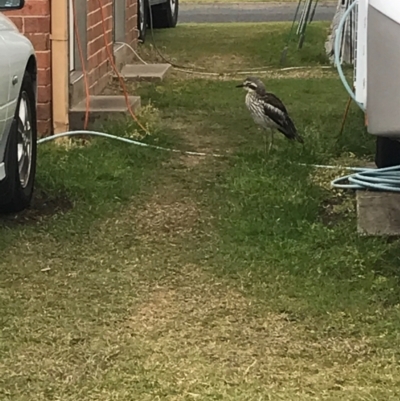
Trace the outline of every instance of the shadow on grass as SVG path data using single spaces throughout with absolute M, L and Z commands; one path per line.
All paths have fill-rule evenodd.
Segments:
M 305 302 L 307 313 L 316 314 L 346 310 L 357 313 L 368 313 L 369 308 L 394 307 L 400 303 L 399 276 L 398 266 L 400 258 L 399 241 L 389 241 L 384 238 L 361 238 L 356 231 L 354 197 L 347 197 L 322 187 L 313 178 L 314 168 L 296 165 L 305 158 L 298 158 L 292 149 L 291 152 L 277 151 L 266 162 L 261 152 L 250 154 L 240 154 L 225 176 L 213 189 L 215 196 L 211 207 L 215 209 L 219 199 L 224 199 L 223 205 L 219 207 L 220 256 L 223 261 L 217 270 L 236 278 L 250 290 L 256 292 L 261 299 L 271 299 L 271 294 L 281 297 L 288 296 L 297 300 L 288 304 L 297 310 L 296 301 L 300 305 Z M 321 216 L 321 207 L 325 202 L 342 204 L 349 201 L 350 212 L 344 208 L 335 215 L 335 224 L 327 224 Z M 277 295 L 275 285 L 281 292 Z M 313 159 L 311 150 L 308 159 Z
M 133 197 L 145 189 L 162 163 L 170 157 L 170 153 L 150 148 L 145 148 L 120 142 L 115 140 L 82 137 L 59 145 L 50 142 L 39 146 L 36 187 L 31 208 L 17 215 L 1 216 L 2 223 L 0 229 L 2 248 L 11 242 L 21 234 L 28 233 L 32 230 L 40 230 L 59 237 L 81 235 L 89 230 L 91 225 L 96 219 L 103 218 L 132 200 Z M 103 131 L 117 136 L 126 135 L 136 129 L 135 124 L 123 120 L 112 122 L 103 127 L 98 127 L 99 131 Z M 169 147 L 174 144 L 173 135 L 160 132 L 142 139 L 146 143 Z

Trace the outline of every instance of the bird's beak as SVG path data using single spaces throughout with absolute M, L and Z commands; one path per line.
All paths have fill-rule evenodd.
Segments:
M 242 84 L 238 84 L 240 85 L 236 85 L 236 88 L 242 88 L 245 86 Z

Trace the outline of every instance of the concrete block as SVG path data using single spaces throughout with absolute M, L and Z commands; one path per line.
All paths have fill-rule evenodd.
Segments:
M 358 232 L 363 235 L 374 236 L 400 236 L 400 193 L 369 191 L 357 191 L 357 208 Z
M 170 64 L 146 64 L 148 65 L 140 64 L 126 64 L 122 69 L 121 74 L 126 80 L 145 81 L 160 81 L 164 78 L 170 67 Z
M 90 103 L 89 128 L 92 127 L 95 122 L 103 122 L 111 119 L 129 115 L 128 107 L 127 107 L 124 96 L 90 96 Z M 79 103 L 70 109 L 70 130 L 76 130 L 83 129 L 86 109 L 86 101 L 84 100 Z M 140 107 L 140 97 L 134 96 L 129 96 L 129 100 L 131 107 L 134 112 L 138 111 Z
M 81 72 L 73 71 L 70 75 L 70 86 L 69 95 L 69 106 L 73 106 L 77 104 L 82 101 L 85 97 L 85 88 L 83 75 Z
M 118 43 L 119 44 L 114 44 L 113 48 L 114 52 L 114 60 L 118 71 L 121 71 L 123 67 L 127 64 L 130 64 L 134 62 L 134 56 L 132 52 L 126 45 Z

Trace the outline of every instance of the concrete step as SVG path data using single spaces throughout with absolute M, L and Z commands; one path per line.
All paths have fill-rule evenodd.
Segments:
M 148 65 L 140 64 L 126 64 L 122 69 L 121 74 L 126 80 L 137 81 L 162 81 L 171 66 L 168 64 L 146 64 Z
M 361 190 L 356 192 L 357 204 L 357 225 L 358 233 L 365 236 L 373 236 L 396 237 L 400 237 L 400 193 L 390 192 L 367 191 Z
M 90 103 L 89 128 L 93 128 L 93 124 L 120 117 L 129 115 L 129 113 L 124 96 L 117 96 L 113 95 L 109 96 L 99 95 L 99 96 L 90 96 Z M 86 106 L 86 101 L 84 100 L 71 108 L 69 113 L 70 123 L 70 130 L 76 130 L 83 129 L 84 125 Z M 141 99 L 137 96 L 129 96 L 129 100 L 131 107 L 134 112 L 138 112 L 141 104 Z
M 85 98 L 85 88 L 83 75 L 81 72 L 73 71 L 70 75 L 70 80 L 69 99 L 69 103 L 70 107 L 77 104 L 78 103 L 83 99 Z

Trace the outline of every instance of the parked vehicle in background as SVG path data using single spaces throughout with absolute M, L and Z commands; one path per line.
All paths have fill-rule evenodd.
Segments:
M 169 28 L 173 28 L 177 25 L 179 9 L 179 0 L 138 0 L 138 24 L 139 40 L 143 42 L 145 41 L 147 28 L 152 26 L 154 29 Z
M 36 111 L 37 89 L 37 69 L 35 52 L 32 44 L 1 11 L 20 9 L 24 6 L 24 0 L 0 0 L 0 136 L 0 212 L 17 212 L 29 206 L 32 198 L 36 169 L 37 131 Z

